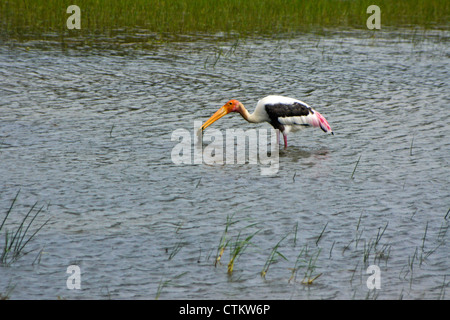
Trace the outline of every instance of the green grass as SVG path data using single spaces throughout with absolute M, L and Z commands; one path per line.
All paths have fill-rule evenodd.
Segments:
M 48 222 L 48 220 L 37 228 L 31 235 L 30 232 L 30 228 L 36 218 L 42 211 L 43 207 L 35 210 L 37 203 L 34 204 L 22 220 L 19 226 L 12 230 L 7 230 L 6 222 L 12 211 L 17 199 L 19 192 L 18 192 L 12 202 L 10 207 L 7 211 L 5 216 L 0 226 L 0 235 L 4 230 L 4 237 L 5 241 L 0 253 L 0 266 L 10 266 L 10 265 L 28 252 L 24 250 L 27 245 Z
M 119 33 L 140 31 L 148 34 L 173 35 L 203 33 L 212 34 L 220 32 L 246 34 L 264 34 L 302 32 L 317 28 L 355 28 L 367 30 L 366 21 L 370 14 L 366 13 L 367 7 L 375 2 L 368 0 L 215 0 L 138 0 L 130 1 L 120 0 L 116 1 L 102 0 L 76 0 L 64 3 L 58 0 L 14 0 L 0 2 L 0 31 L 3 39 L 28 37 L 40 39 L 52 34 L 62 36 L 83 36 L 100 34 L 111 37 Z M 450 2 L 446 0 L 378 0 L 374 3 L 381 8 L 381 27 L 405 27 L 417 26 L 425 28 L 433 28 L 448 29 Z M 70 3 L 77 5 L 81 8 L 81 30 L 67 30 L 66 21 L 70 14 L 65 12 Z M 144 35 L 140 41 L 149 41 Z
M 305 269 L 303 280 L 301 282 L 302 284 L 307 285 L 312 285 L 316 279 L 318 279 L 323 273 L 316 274 L 317 260 L 322 250 L 323 249 L 319 248 L 311 254 L 308 250 L 308 246 L 306 244 L 301 250 L 296 259 L 294 267 L 290 269 L 292 273 L 290 279 L 288 280 L 289 284 L 291 281 L 296 282 L 297 274 L 300 269 Z
M 216 267 L 218 263 L 219 264 L 225 250 L 229 243 L 228 234 L 230 226 L 231 226 L 237 222 L 238 221 L 233 221 L 234 214 L 230 216 L 228 215 L 227 214 L 226 224 L 223 233 L 219 242 L 219 247 L 218 245 L 215 261 L 215 265 Z
M 351 179 L 353 179 L 355 172 L 361 158 L 361 155 L 360 155 L 356 163 L 353 171 L 351 175 Z
M 289 234 L 286 234 L 273 248 L 268 258 L 265 263 L 261 272 L 261 277 L 265 279 L 267 273 L 271 264 L 275 263 L 277 261 L 277 257 L 280 257 L 287 261 L 288 260 L 278 249 L 281 243 Z
M 226 221 L 225 228 L 220 239 L 216 254 L 215 262 L 214 264 L 216 268 L 219 264 L 226 249 L 228 248 L 230 252 L 230 260 L 227 266 L 227 273 L 232 276 L 235 264 L 238 259 L 246 250 L 248 246 L 252 245 L 252 241 L 253 237 L 259 233 L 262 229 L 259 229 L 254 232 L 249 234 L 243 238 L 241 232 L 254 227 L 258 224 L 254 223 L 244 227 L 238 232 L 237 236 L 229 236 L 230 227 L 237 223 L 241 221 L 233 219 L 235 214 L 227 215 Z
M 172 279 L 165 280 L 161 279 L 159 283 L 155 297 L 155 300 L 158 300 L 164 288 L 169 287 L 167 286 L 172 285 L 174 284 L 174 280 L 177 280 L 184 276 L 184 275 L 188 273 L 189 272 L 184 272 L 182 273 L 177 275 Z
M 230 249 L 230 260 L 228 264 L 227 271 L 230 276 L 232 274 L 234 269 L 235 263 L 240 256 L 242 255 L 249 245 L 251 245 L 251 241 L 255 235 L 260 231 L 262 230 L 257 230 L 257 231 L 249 235 L 243 239 L 241 238 L 241 234 L 239 233 L 232 245 Z

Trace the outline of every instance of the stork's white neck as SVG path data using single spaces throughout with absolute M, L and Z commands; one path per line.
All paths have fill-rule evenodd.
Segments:
M 243 118 L 247 121 L 251 123 L 259 123 L 265 121 L 265 119 L 260 118 L 256 112 L 250 114 L 246 108 L 245 108 L 241 103 L 239 112 Z

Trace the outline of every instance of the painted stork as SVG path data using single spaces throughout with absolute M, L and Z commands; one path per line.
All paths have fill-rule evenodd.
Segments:
M 277 131 L 277 138 L 278 142 L 280 130 L 283 135 L 285 148 L 287 148 L 287 135 L 290 131 L 294 132 L 309 126 L 316 127 L 320 127 L 324 132 L 334 134 L 326 119 L 318 112 L 302 101 L 287 97 L 274 95 L 270 95 L 258 101 L 254 112 L 250 114 L 239 100 L 232 99 L 225 104 L 204 123 L 201 128 L 202 131 L 213 123 L 227 114 L 233 112 L 238 112 L 246 120 L 251 123 L 256 123 L 269 122 Z

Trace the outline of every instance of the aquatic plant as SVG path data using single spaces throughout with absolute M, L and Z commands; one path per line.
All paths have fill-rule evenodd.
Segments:
M 174 276 L 173 279 L 163 280 L 162 278 L 159 283 L 155 297 L 155 300 L 158 300 L 164 288 L 165 288 L 174 283 L 174 280 L 177 280 L 184 276 L 184 275 L 188 273 L 189 272 L 183 272 L 179 274 Z
M 308 251 L 308 247 L 306 244 L 301 250 L 298 255 L 293 268 L 289 268 L 292 272 L 291 276 L 288 282 L 295 281 L 296 280 L 298 271 L 302 269 L 305 269 L 304 275 L 301 283 L 305 285 L 312 285 L 316 279 L 318 279 L 323 273 L 316 274 L 317 260 L 323 248 L 318 248 L 314 253 L 310 254 Z
M 238 258 L 243 254 L 246 249 L 251 243 L 252 238 L 261 230 L 257 230 L 257 231 L 249 235 L 243 239 L 241 239 L 241 234 L 239 233 L 234 242 L 230 252 L 230 256 L 231 256 L 230 260 L 228 264 L 227 272 L 231 275 L 233 272 L 235 263 Z
M 289 234 L 287 234 L 274 246 L 268 258 L 265 263 L 263 268 L 261 272 L 261 277 L 265 278 L 271 264 L 275 263 L 278 260 L 275 258 L 280 257 L 287 261 L 288 260 L 278 249 L 281 243 Z
M 43 210 L 43 206 L 39 209 L 35 210 L 37 202 L 32 206 L 17 228 L 12 230 L 7 230 L 5 224 L 12 211 L 20 191 L 19 190 L 13 200 L 0 226 L 0 234 L 5 228 L 5 233 L 4 237 L 5 241 L 0 255 L 0 266 L 8 266 L 29 252 L 24 250 L 27 245 L 48 222 L 50 218 L 41 225 L 29 236 L 29 230 L 36 218 Z M 36 213 L 32 214 L 34 210 Z
M 70 15 L 66 12 L 68 5 L 56 0 L 18 0 L 0 2 L 1 35 L 5 38 L 45 38 L 56 34 L 62 37 L 68 36 L 73 37 L 102 34 L 113 39 L 115 35 L 132 30 L 150 34 L 150 37 L 142 37 L 136 41 L 153 41 L 156 35 L 205 33 L 212 34 L 220 32 L 244 35 L 251 33 L 264 34 L 302 32 L 317 28 L 353 28 L 366 29 L 367 9 L 370 3 L 362 0 L 347 1 L 335 0 L 264 0 L 254 1 L 232 0 L 138 0 L 132 1 L 80 0 L 75 3 L 81 10 L 81 28 L 77 30 L 68 30 L 66 21 Z M 444 0 L 420 0 L 398 1 L 378 0 L 376 4 L 381 8 L 381 27 L 412 27 L 448 29 L 449 2 Z
M 227 215 L 226 221 L 225 228 L 220 239 L 219 244 L 216 255 L 215 264 L 216 268 L 220 262 L 226 248 L 228 247 L 230 251 L 230 260 L 227 267 L 227 272 L 230 276 L 233 272 L 236 260 L 245 252 L 245 251 L 250 244 L 253 237 L 261 231 L 260 229 L 256 230 L 255 232 L 251 233 L 244 238 L 242 238 L 242 232 L 257 225 L 255 223 L 251 224 L 240 229 L 237 236 L 229 236 L 229 227 L 239 222 L 239 220 L 233 220 L 234 214 L 230 215 Z

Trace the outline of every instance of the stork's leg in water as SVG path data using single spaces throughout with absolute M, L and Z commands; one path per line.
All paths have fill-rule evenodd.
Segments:
M 284 140 L 285 149 L 287 149 L 287 137 L 288 136 L 284 135 L 283 134 Z

